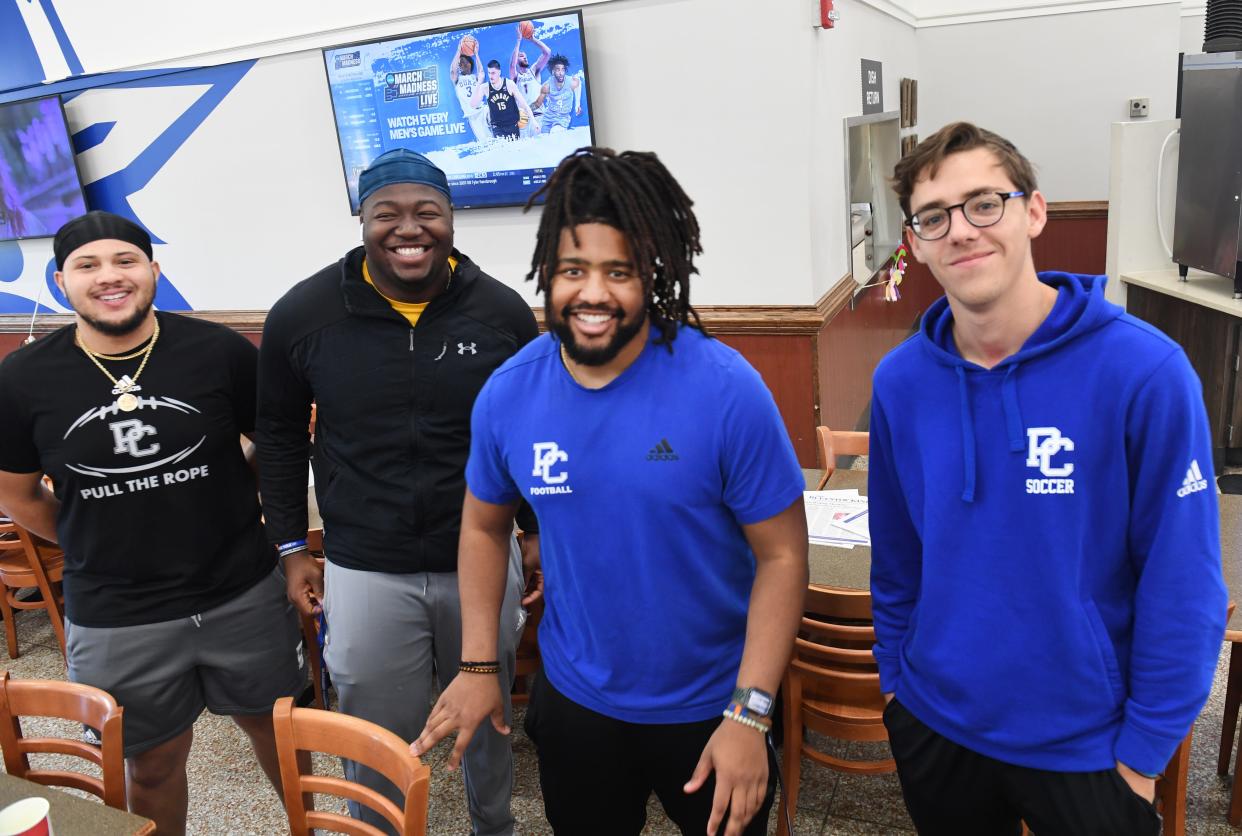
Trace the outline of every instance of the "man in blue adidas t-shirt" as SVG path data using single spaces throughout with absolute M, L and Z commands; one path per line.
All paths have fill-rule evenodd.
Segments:
M 1201 386 L 1183 351 L 1167 337 L 1104 299 L 1104 277 L 1035 271 L 1031 243 L 1045 225 L 1046 208 L 1030 163 L 1009 141 L 966 122 L 939 130 L 898 163 L 893 181 L 908 223 L 911 251 L 932 273 L 947 295 L 928 308 L 919 333 L 888 354 L 874 373 L 869 474 L 873 606 L 881 687 L 891 697 L 884 716 L 909 812 L 921 834 L 1018 836 L 1023 820 L 1037 834 L 1140 836 L 1159 833 L 1153 782 L 1186 734 L 1210 691 L 1226 617 L 1215 491 L 1197 475 L 1213 460 Z
M 756 372 L 733 350 L 705 335 L 687 299 L 694 255 L 702 251 L 690 199 L 653 154 L 587 148 L 566 159 L 549 180 L 532 271 L 545 295 L 549 330 L 494 372 L 475 404 L 459 562 L 463 615 L 463 672 L 440 698 L 414 751 L 423 752 L 454 729 L 460 731 L 449 765 L 456 765 L 474 730 L 485 718 L 504 731 L 495 655 L 508 538 L 518 500 L 527 499 L 539 515 L 547 609 L 538 633 L 545 670 L 532 689 L 525 728 L 537 748 L 546 813 L 556 834 L 637 834 L 644 828 L 646 801 L 653 790 L 683 833 L 765 834 L 776 767 L 765 742 L 775 692 L 788 659 L 807 582 L 807 534 L 802 502 L 804 481 L 775 403 Z

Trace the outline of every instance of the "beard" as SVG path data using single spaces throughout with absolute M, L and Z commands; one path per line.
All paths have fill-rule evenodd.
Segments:
M 127 335 L 138 329 L 152 309 L 152 304 L 148 303 L 145 307 L 138 309 L 128 317 L 120 321 L 111 322 L 99 320 L 93 317 L 79 313 L 83 321 L 95 330 L 108 336 L 119 337 Z
M 602 366 L 613 360 L 628 343 L 638 335 L 647 319 L 647 312 L 645 308 L 629 322 L 624 321 L 624 312 L 621 308 L 605 309 L 583 306 L 565 306 L 557 315 L 549 304 L 545 303 L 545 317 L 549 330 L 558 337 L 564 347 L 567 356 L 576 363 L 587 366 Z M 611 314 L 619 322 L 612 337 L 605 345 L 592 348 L 578 344 L 569 322 L 570 317 L 579 310 Z
M 66 289 L 65 296 L 74 312 L 85 323 L 98 332 L 111 337 L 123 337 L 137 330 L 150 314 L 153 306 L 153 296 L 142 305 L 136 308 L 133 313 L 119 321 L 108 321 L 102 320 L 81 311 L 73 298 Z

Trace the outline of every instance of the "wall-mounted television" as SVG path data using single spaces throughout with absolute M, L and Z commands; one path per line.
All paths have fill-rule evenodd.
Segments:
M 53 236 L 62 224 L 86 211 L 84 197 L 64 114 L 59 98 L 51 96 L 0 105 L 0 240 L 46 237 Z
M 378 155 L 402 146 L 426 155 L 448 174 L 455 208 L 521 205 L 542 185 L 561 160 L 576 149 L 594 143 L 581 13 L 575 11 L 538 17 L 505 20 L 330 48 L 323 53 L 352 213 L 358 214 L 357 187 L 359 173 Z

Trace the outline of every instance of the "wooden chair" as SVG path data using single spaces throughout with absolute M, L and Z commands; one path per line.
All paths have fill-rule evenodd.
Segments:
M 784 705 L 784 763 L 785 787 L 778 815 L 778 835 L 788 836 L 786 822 L 796 816 L 802 756 L 839 771 L 858 774 L 894 773 L 896 766 L 892 757 L 879 760 L 847 760 L 819 750 L 805 739 L 804 729 L 848 741 L 887 741 L 887 732 L 882 719 L 885 703 L 879 684 L 879 674 L 871 649 L 875 639 L 868 591 L 810 586 L 807 591 L 802 624 L 783 683 Z
M 869 454 L 869 432 L 833 431 L 825 426 L 818 426 L 817 433 L 819 454 L 823 475 L 816 489 L 822 491 L 836 468 L 836 457 L 840 455 L 858 456 Z
M 1162 832 L 1163 836 L 1186 836 L 1186 811 L 1187 781 L 1193 732 L 1193 727 L 1179 745 L 1156 783 L 1156 806 L 1163 819 Z
M 319 620 L 320 616 L 305 616 L 299 610 L 299 615 L 305 651 L 308 655 L 313 682 L 314 702 L 320 709 L 328 710 L 328 699 L 323 686 L 323 662 L 318 642 Z M 323 533 L 322 529 L 313 529 L 308 532 L 307 539 L 308 549 L 322 565 L 324 560 Z
M 322 793 L 355 801 L 378 812 L 395 828 L 399 836 L 425 836 L 427 820 L 430 769 L 409 751 L 408 744 L 392 733 L 370 722 L 338 713 L 294 707 L 292 697 L 278 700 L 274 708 L 275 735 L 285 804 L 290 824 L 291 836 L 309 836 L 312 828 L 361 836 L 384 836 L 376 827 L 337 813 L 305 809 L 303 793 Z M 374 790 L 341 778 L 301 773 L 297 758 L 298 751 L 322 752 L 361 763 L 381 773 L 396 785 L 405 797 L 404 809 L 400 809 L 388 798 Z
M 0 740 L 6 773 L 46 786 L 73 788 L 94 794 L 109 806 L 122 810 L 127 810 L 122 733 L 122 709 L 109 694 L 99 689 L 78 683 L 37 680 L 11 680 L 7 671 L 0 673 Z M 85 724 L 99 731 L 101 743 L 97 746 L 65 738 L 23 737 L 20 716 L 54 717 Z M 32 769 L 27 756 L 32 753 L 49 753 L 75 756 L 88 761 L 102 770 L 102 778 L 70 771 Z
M 545 606 L 541 597 L 529 607 L 526 622 L 516 650 L 515 679 L 511 692 L 511 701 L 513 705 L 526 704 L 529 699 L 528 677 L 538 672 L 541 666 L 541 660 L 537 638 L 538 627 Z
M 1222 731 L 1218 762 L 1218 775 L 1224 776 L 1228 773 L 1239 714 L 1239 707 L 1242 702 L 1242 643 L 1230 641 L 1230 655 L 1226 683 L 1226 694 L 1222 722 Z M 1235 827 L 1242 825 L 1242 776 L 1242 747 L 1240 747 L 1231 791 L 1230 804 L 1227 814 L 1227 821 Z M 1235 606 L 1234 601 L 1229 604 L 1229 616 L 1231 619 Z
M 544 601 L 542 597 L 529 607 L 522 635 L 517 646 L 514 681 L 511 691 L 511 701 L 513 705 L 526 704 L 529 700 L 529 677 L 537 672 L 542 664 L 538 646 L 537 633 L 544 609 Z M 519 532 L 519 542 L 524 534 Z
M 63 553 L 57 546 L 37 537 L 10 521 L 0 522 L 0 581 L 4 588 L 0 600 L 8 652 L 11 659 L 18 659 L 19 653 L 14 610 L 46 609 L 63 655 L 65 648 L 63 617 L 63 595 L 60 588 L 63 572 Z M 41 600 L 23 601 L 17 598 L 18 589 L 37 587 L 41 594 Z
M 21 572 L 29 573 L 29 567 L 24 555 L 24 546 L 17 534 L 15 524 L 8 520 L 0 520 L 0 582 L 4 583 L 3 594 L 0 594 L 0 611 L 3 617 L 8 653 L 11 660 L 19 657 L 16 629 L 14 605 L 24 609 L 32 606 L 26 602 L 19 602 L 14 595 L 21 586 L 12 586 L 13 595 L 9 595 L 10 589 L 6 576 L 6 568 L 15 585 L 20 578 L 13 576 Z M 32 577 L 26 586 L 36 586 Z

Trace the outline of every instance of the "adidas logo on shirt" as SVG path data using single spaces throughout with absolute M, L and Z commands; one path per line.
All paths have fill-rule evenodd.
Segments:
M 1181 486 L 1177 492 L 1179 499 L 1196 492 L 1206 490 L 1208 486 L 1208 482 L 1204 479 L 1197 461 L 1193 459 Z
M 661 439 L 661 441 L 650 450 L 647 459 L 650 461 L 676 461 L 680 458 L 673 450 L 666 439 Z

